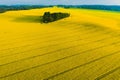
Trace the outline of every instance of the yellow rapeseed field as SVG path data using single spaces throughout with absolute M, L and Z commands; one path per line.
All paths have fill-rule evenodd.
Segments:
M 103 11 L 98 10 L 76 9 L 68 9 L 53 7 L 55 8 L 47 8 L 27 10 L 14 11 L 10 11 L 3 13 L 0 14 L 0 80 L 120 80 L 120 13 L 118 12 Z M 71 16 L 67 18 L 53 22 L 45 24 L 41 22 L 41 17 L 46 11 L 55 12 L 66 12 L 71 14 Z

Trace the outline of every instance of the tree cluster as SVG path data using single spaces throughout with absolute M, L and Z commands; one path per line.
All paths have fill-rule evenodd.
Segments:
M 70 16 L 70 14 L 68 13 L 60 13 L 62 12 L 55 13 L 45 12 L 43 16 L 43 22 L 46 23 L 52 22 L 57 20 L 65 18 Z

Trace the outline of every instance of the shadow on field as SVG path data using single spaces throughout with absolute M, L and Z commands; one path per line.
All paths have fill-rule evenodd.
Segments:
M 57 23 L 59 26 L 58 27 L 70 28 L 73 27 L 73 29 L 77 29 L 77 30 L 82 28 L 85 29 L 95 29 L 102 30 L 107 29 L 109 28 L 102 25 L 94 23 L 88 22 L 82 22 L 84 21 L 78 22 L 74 22 L 71 20 L 67 21 L 65 20 Z
M 42 23 L 42 16 L 22 16 L 24 17 L 19 17 L 14 19 L 13 21 L 17 22 L 21 22 L 34 23 Z
M 92 28 L 105 28 L 102 26 L 97 24 L 85 22 L 81 23 L 82 26 L 89 28 L 89 27 Z
M 80 24 L 82 25 L 82 26 L 87 28 L 91 28 L 101 30 L 106 30 L 104 29 L 108 30 L 109 28 L 102 25 L 93 23 L 88 22 L 84 22 Z

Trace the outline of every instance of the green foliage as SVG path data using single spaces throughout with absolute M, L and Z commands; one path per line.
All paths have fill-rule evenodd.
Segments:
M 51 16 L 50 12 L 45 12 L 43 16 L 43 21 L 44 23 L 48 23 L 48 22 L 53 20 L 52 16 Z
M 70 16 L 70 14 L 66 13 L 60 13 L 62 12 L 56 13 L 51 13 L 50 15 L 50 12 L 45 12 L 43 16 L 43 22 L 46 23 L 55 21 L 61 19 L 65 18 Z
M 38 5 L 14 5 L 8 6 L 4 5 L 0 5 L 0 13 L 2 13 L 8 11 L 21 10 L 26 10 L 39 8 L 52 7 L 50 6 Z
M 6 10 L 1 8 L 0 9 L 0 13 L 4 13 Z

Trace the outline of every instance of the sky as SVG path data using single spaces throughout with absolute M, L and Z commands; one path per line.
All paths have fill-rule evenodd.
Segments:
M 106 5 L 120 5 L 120 0 L 0 0 L 0 5 L 5 5 L 3 4 L 7 5 L 11 5 L 22 4 L 33 4 L 40 5 L 38 4 L 45 5 L 55 5 L 59 4 L 68 5 L 98 5 L 96 4 L 101 5 L 99 4 Z

